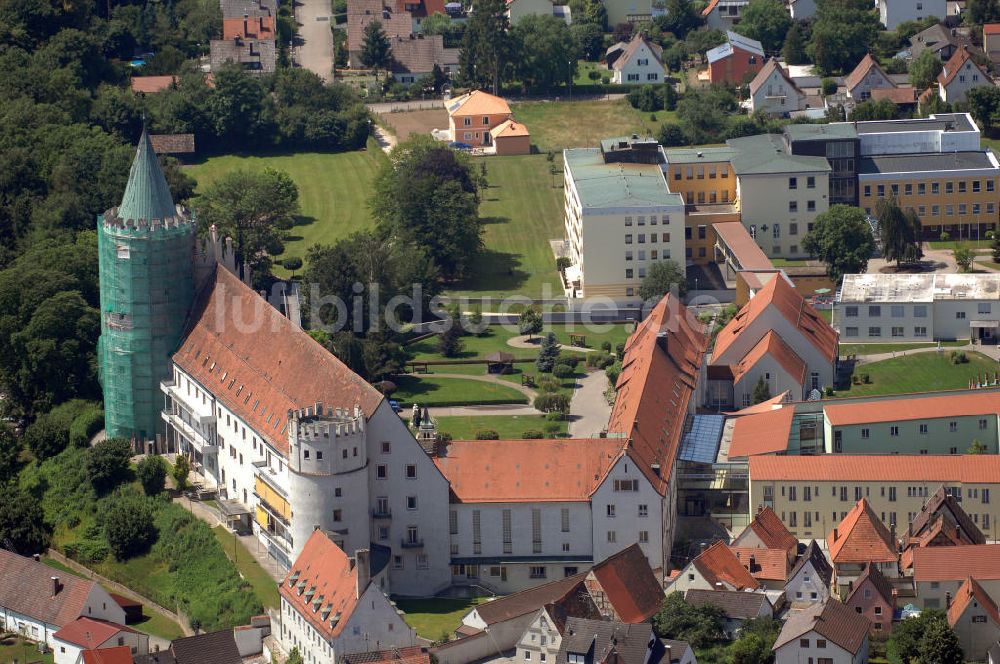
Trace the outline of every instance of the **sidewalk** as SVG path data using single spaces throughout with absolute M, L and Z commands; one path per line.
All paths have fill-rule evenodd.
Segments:
M 611 410 L 604 393 L 609 383 L 604 370 L 596 370 L 590 372 L 580 381 L 572 396 L 568 428 L 568 434 L 572 437 L 599 437 L 600 433 L 607 428 Z

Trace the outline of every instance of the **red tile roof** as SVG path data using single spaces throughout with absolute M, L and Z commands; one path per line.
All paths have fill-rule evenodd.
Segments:
M 11 611 L 20 613 L 51 625 L 62 627 L 77 619 L 83 613 L 88 594 L 97 586 L 94 582 L 55 570 L 44 564 L 0 548 L 0 594 L 0 605 Z M 59 591 L 53 596 L 52 576 L 59 577 Z
M 952 547 L 932 547 L 915 549 L 913 553 L 913 577 L 917 582 L 954 581 L 962 580 L 970 576 L 982 580 L 1000 580 L 1000 544 L 984 544 Z
M 953 629 L 973 601 L 977 602 L 988 616 L 995 626 L 1000 626 L 1000 611 L 996 603 L 973 577 L 967 577 L 957 593 L 951 605 L 948 609 L 947 614 L 949 624 Z
M 768 400 L 736 411 L 724 413 L 730 415 L 741 416 L 750 415 L 767 412 L 770 412 L 783 406 L 783 402 L 785 402 L 788 391 L 775 396 Z
M 863 497 L 840 523 L 838 527 L 831 531 L 827 537 L 827 546 L 834 564 L 848 563 L 885 562 L 894 562 L 898 560 L 895 543 L 889 530 L 875 514 L 867 500 Z
M 734 424 L 728 456 L 731 459 L 763 454 L 771 454 L 785 452 L 788 446 L 788 441 L 795 409 L 790 406 L 780 408 L 761 413 L 738 417 Z
M 280 594 L 291 605 L 319 632 L 327 639 L 333 639 L 340 635 L 356 607 L 358 601 L 357 584 L 357 569 L 352 566 L 348 557 L 322 530 L 316 530 L 312 534 L 279 587 Z
M 712 357 L 721 357 L 743 330 L 747 328 L 770 307 L 774 306 L 783 317 L 809 340 L 824 357 L 832 362 L 837 357 L 838 334 L 783 276 L 772 279 L 754 296 L 718 334 Z
M 815 456 L 753 456 L 749 458 L 749 471 L 751 482 L 768 481 L 815 481 L 908 482 L 938 484 L 946 482 L 981 483 L 995 483 L 1000 475 L 1000 456 L 994 455 L 819 455 Z
M 287 452 L 286 418 L 289 411 L 309 407 L 320 401 L 328 408 L 352 410 L 358 405 L 366 418 L 371 416 L 384 398 L 379 392 L 227 270 L 220 267 L 216 271 L 213 284 L 201 294 L 189 320 L 189 329 L 173 359 L 180 368 L 209 389 L 224 406 L 249 424 L 278 450 Z
M 660 301 L 627 341 L 620 375 L 616 384 L 617 396 L 608 424 L 608 433 L 628 439 L 627 452 L 661 495 L 665 494 L 682 435 L 689 404 L 695 389 L 707 340 L 702 326 L 672 294 Z
M 133 664 L 133 658 L 129 646 L 114 646 L 116 647 L 93 650 L 85 650 L 81 652 L 83 664 Z
M 701 574 L 714 588 L 716 583 L 720 582 L 727 585 L 729 589 L 740 590 L 751 589 L 756 590 L 761 586 L 758 582 L 743 565 L 732 550 L 723 541 L 718 541 L 695 558 L 692 563 Z
M 904 87 L 888 88 L 876 88 L 871 91 L 871 98 L 876 101 L 884 99 L 887 99 L 898 105 L 913 104 L 917 103 L 917 97 L 918 89 L 909 86 Z
M 771 580 L 786 581 L 789 570 L 789 563 L 787 551 L 782 549 L 765 549 L 749 547 L 739 547 L 729 546 L 730 550 L 734 553 L 739 561 L 750 573 L 757 580 Z
M 530 136 L 530 133 L 525 125 L 517 122 L 511 119 L 508 119 L 490 131 L 491 135 L 494 139 L 498 137 Z
M 983 34 L 991 35 L 994 34 L 1000 34 L 1000 23 L 991 23 L 989 24 L 985 24 L 982 26 L 983 30 Z
M 971 55 L 967 46 L 963 45 L 955 51 L 951 58 L 945 64 L 937 79 L 938 83 L 945 88 L 952 82 L 962 69 L 967 61 L 971 61 Z M 984 77 L 984 84 L 989 84 L 991 80 L 988 76 L 974 61 L 973 65 L 977 70 L 980 75 Z
M 884 399 L 840 404 L 831 402 L 824 406 L 824 414 L 833 426 L 842 426 L 881 422 L 892 422 L 952 417 L 967 417 L 981 415 L 995 416 L 1000 410 L 1000 392 L 983 392 L 976 390 L 959 390 L 955 394 L 944 396 L 921 396 L 917 395 L 894 399 Z
M 792 552 L 797 552 L 798 540 L 787 528 L 771 507 L 765 507 L 758 512 L 747 528 L 753 531 L 767 549 L 779 549 Z
M 882 74 L 883 78 L 888 81 L 890 80 L 879 64 L 870 54 L 866 54 L 862 60 L 844 79 L 844 83 L 849 92 L 864 80 L 871 70 L 875 70 Z
M 244 18 L 223 18 L 223 39 L 228 40 L 238 38 L 275 39 L 275 16 L 259 16 Z
M 640 623 L 649 619 L 661 608 L 664 597 L 664 591 L 654 574 L 645 555 L 637 543 L 611 556 L 591 569 L 591 574 L 596 578 L 621 622 L 628 623 Z
M 445 103 L 451 115 L 457 117 L 487 115 L 510 115 L 511 111 L 507 102 L 502 98 L 480 90 L 475 90 Z
M 88 649 L 97 648 L 120 632 L 127 632 L 136 633 L 133 629 L 113 622 L 82 617 L 68 624 L 53 634 L 53 638 Z
M 587 500 L 622 453 L 623 440 L 605 437 L 601 439 L 580 439 L 469 441 L 454 441 L 448 444 L 445 455 L 434 458 L 434 462 L 450 483 L 453 499 L 459 502 L 583 501 Z
M 130 82 L 132 91 L 136 93 L 155 93 L 167 89 L 176 83 L 178 79 L 176 76 L 165 75 L 163 76 L 133 76 Z
M 795 352 L 779 335 L 772 331 L 768 331 L 761 339 L 732 369 L 734 382 L 739 382 L 760 361 L 766 357 L 773 357 L 778 363 L 793 379 L 797 380 L 800 385 L 804 384 L 807 367 L 805 363 Z
M 710 0 L 707 6 L 703 9 L 702 14 L 703 17 L 707 18 L 716 7 L 720 0 Z
M 430 653 L 426 647 L 418 646 L 374 652 L 346 654 L 344 660 L 346 664 L 371 664 L 376 663 L 399 664 L 430 664 Z
M 859 595 L 859 599 L 864 599 L 859 594 L 862 586 L 868 582 L 882 598 L 885 602 L 894 607 L 893 589 L 891 584 L 885 576 L 878 570 L 877 566 L 871 563 L 865 564 L 861 574 L 855 581 L 851 592 L 846 599 L 844 603 L 851 604 L 852 596 Z M 858 602 L 862 604 L 867 604 L 867 602 Z

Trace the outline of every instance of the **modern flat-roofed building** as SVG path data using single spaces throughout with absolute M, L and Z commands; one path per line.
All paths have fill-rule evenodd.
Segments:
M 847 342 L 903 342 L 968 339 L 987 344 L 995 344 L 1000 324 L 1000 274 L 891 274 L 873 273 L 845 275 L 834 304 L 833 325 Z
M 634 136 L 603 140 L 600 148 L 569 149 L 564 151 L 565 193 L 564 208 L 566 234 L 572 266 L 566 271 L 570 294 L 583 297 L 605 296 L 616 299 L 634 298 L 650 266 L 659 261 L 671 259 L 683 265 L 684 245 L 684 203 L 681 196 L 670 191 L 661 168 L 661 152 L 656 141 Z

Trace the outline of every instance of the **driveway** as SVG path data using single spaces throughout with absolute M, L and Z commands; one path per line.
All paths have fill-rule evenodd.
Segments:
M 331 9 L 330 0 L 296 0 L 295 5 L 299 44 L 296 50 L 298 64 L 302 67 L 314 72 L 326 82 L 332 80 L 333 60 L 333 38 L 331 30 Z

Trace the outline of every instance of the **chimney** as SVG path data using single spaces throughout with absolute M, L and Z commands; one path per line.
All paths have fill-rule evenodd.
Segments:
M 370 581 L 369 556 L 369 549 L 360 549 L 355 552 L 356 572 L 356 598 L 360 598 L 362 594 L 367 587 Z
M 853 590 L 854 582 L 852 581 L 848 581 L 848 594 L 849 594 L 854 591 Z
M 833 530 L 833 541 L 835 542 L 839 540 L 838 528 L 835 527 Z
M 750 572 L 754 572 L 756 567 L 756 559 L 754 554 L 749 555 L 749 570 Z
M 245 13 L 243 19 L 243 34 L 249 37 L 249 27 L 248 14 Z
M 57 595 L 61 589 L 60 584 L 60 580 L 58 576 L 52 576 L 50 577 L 52 584 L 52 595 L 53 597 Z

